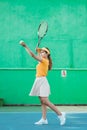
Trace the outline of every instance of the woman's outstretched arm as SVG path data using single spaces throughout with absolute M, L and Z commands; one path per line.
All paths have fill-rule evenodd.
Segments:
M 40 56 L 35 55 L 25 43 L 24 41 L 20 41 L 20 45 L 22 45 L 30 56 L 39 61 L 42 62 L 42 60 Z

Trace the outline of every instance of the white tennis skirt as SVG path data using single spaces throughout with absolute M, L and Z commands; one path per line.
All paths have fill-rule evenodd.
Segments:
M 48 97 L 50 93 L 50 86 L 46 77 L 37 77 L 34 82 L 33 86 L 29 94 L 31 96 L 37 96 L 44 97 Z

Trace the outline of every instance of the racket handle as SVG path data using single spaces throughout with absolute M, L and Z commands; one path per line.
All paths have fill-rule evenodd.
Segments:
M 39 46 L 39 43 L 37 43 L 37 44 L 35 49 L 36 53 Z

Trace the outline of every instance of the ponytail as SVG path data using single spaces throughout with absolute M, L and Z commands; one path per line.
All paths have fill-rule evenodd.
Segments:
M 51 70 L 52 68 L 52 60 L 50 56 L 50 53 L 48 56 L 49 63 L 48 68 L 48 70 Z
M 48 55 L 49 65 L 48 66 L 48 70 L 51 70 L 52 68 L 52 60 L 49 53 Z M 50 52 L 50 51 L 46 46 L 45 48 Z

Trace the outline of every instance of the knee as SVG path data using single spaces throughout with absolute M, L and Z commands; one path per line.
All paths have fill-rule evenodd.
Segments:
M 40 98 L 41 104 L 46 104 L 46 100 L 42 98 L 41 100 Z

